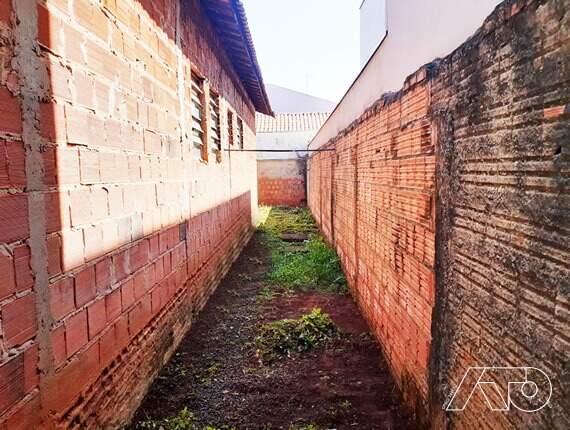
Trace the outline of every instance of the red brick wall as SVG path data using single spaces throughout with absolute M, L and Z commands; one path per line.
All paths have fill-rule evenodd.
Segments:
M 326 237 L 336 246 L 346 271 L 351 289 L 370 325 L 383 347 L 384 353 L 410 402 L 428 398 L 428 362 L 431 337 L 431 311 L 434 299 L 434 214 L 433 207 L 435 162 L 430 123 L 427 114 L 429 88 L 422 74 L 418 73 L 419 82 L 409 86 L 395 98 L 384 100 L 368 112 L 331 144 L 335 151 L 318 153 L 309 160 L 309 205 Z
M 153 377 L 189 327 L 192 320 L 249 237 L 256 200 L 255 153 L 222 154 L 221 163 L 211 156 L 208 163 L 202 162 L 187 136 L 190 110 L 189 81 L 191 67 L 209 79 L 209 86 L 221 95 L 222 140 L 226 142 L 226 108 L 244 120 L 245 148 L 254 148 L 254 109 L 198 1 L 186 2 L 179 15 L 178 1 L 12 0 L 0 4 L 0 429 L 59 426 L 106 428 L 124 423 L 137 405 Z
M 305 187 L 304 179 L 294 178 L 280 178 L 258 177 L 258 201 L 260 205 L 278 206 L 280 205 L 296 207 L 302 206 L 306 204 Z
M 302 206 L 306 204 L 305 187 L 305 181 L 300 178 L 274 178 L 263 176 L 258 177 L 258 201 L 260 205 L 278 206 L 280 205 L 296 207 Z
M 407 79 L 402 91 L 385 96 L 327 145 L 335 151 L 311 156 L 308 171 L 309 205 L 327 239 L 338 249 L 352 290 L 381 345 L 406 398 L 424 423 L 431 419 L 433 428 L 567 428 L 570 424 L 567 389 L 570 318 L 568 299 L 570 250 L 568 246 L 569 206 L 568 157 L 569 125 L 570 40 L 568 7 L 556 0 L 515 0 L 502 3 L 472 38 L 447 57 L 425 66 Z M 491 412 L 482 396 L 476 394 L 463 412 L 444 412 L 443 408 L 470 366 L 530 366 L 543 370 L 552 380 L 553 393 L 548 406 L 536 413 L 520 412 L 512 404 L 509 412 Z
M 266 159 L 257 161 L 258 201 L 259 205 L 265 205 L 276 206 L 280 205 L 297 207 L 306 205 L 306 181 L 305 177 L 306 163 L 305 159 Z

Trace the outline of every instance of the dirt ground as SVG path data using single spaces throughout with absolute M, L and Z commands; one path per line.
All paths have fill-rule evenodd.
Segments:
M 266 296 L 262 292 L 267 285 L 267 274 L 271 267 L 271 245 L 262 239 L 262 233 L 257 232 L 233 266 L 202 312 L 170 361 L 153 384 L 133 420 L 132 428 L 152 428 L 147 423 L 178 415 L 184 407 L 195 416 L 191 429 L 403 429 L 410 428 L 410 417 L 402 406 L 400 396 L 376 343 L 369 335 L 367 327 L 350 295 L 324 292 L 295 290 L 284 294 Z M 295 354 L 269 364 L 262 364 L 256 355 L 255 339 L 263 323 L 286 318 L 296 318 L 316 307 L 329 314 L 343 334 L 325 346 L 302 354 Z

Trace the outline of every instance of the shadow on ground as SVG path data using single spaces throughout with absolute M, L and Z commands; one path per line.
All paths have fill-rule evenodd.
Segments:
M 376 343 L 370 336 L 366 325 L 345 287 L 336 256 L 323 249 L 313 222 L 306 210 L 273 208 L 264 224 L 256 233 L 197 319 L 175 354 L 153 384 L 136 415 L 130 428 L 199 429 L 399 429 L 410 428 L 410 418 L 403 408 L 400 396 Z M 303 353 L 293 352 L 269 363 L 263 363 L 260 359 L 257 340 L 263 324 L 286 318 L 295 318 L 311 312 L 315 307 L 330 315 L 341 333 L 323 344 Z M 297 236 L 291 242 L 280 239 L 294 233 L 306 234 L 310 240 L 300 242 Z

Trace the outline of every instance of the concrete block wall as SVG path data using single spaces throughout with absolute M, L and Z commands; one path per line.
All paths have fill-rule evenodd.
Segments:
M 260 205 L 265 205 L 276 206 L 280 205 L 297 207 L 306 205 L 306 180 L 305 176 L 306 168 L 306 159 L 265 159 L 257 161 L 258 189 L 258 201 Z
M 249 153 L 222 153 L 220 162 L 212 155 L 206 163 L 190 142 L 190 78 L 191 70 L 208 79 L 209 87 L 220 95 L 222 142 L 228 143 L 227 110 L 244 122 L 244 147 L 255 148 L 253 107 L 199 1 L 77 0 L 16 0 L 0 1 L 0 428 L 109 428 L 126 423 L 152 380 L 249 237 L 257 199 L 255 154 Z
M 311 156 L 308 171 L 309 206 L 329 241 L 338 249 L 354 294 L 386 356 L 410 406 L 416 411 L 419 422 L 437 428 L 567 428 L 570 424 L 567 375 L 570 317 L 568 298 L 570 272 L 568 179 L 569 159 L 570 42 L 568 2 L 555 0 L 514 0 L 501 3 L 472 38 L 444 59 L 428 64 L 409 77 L 400 92 L 386 95 L 327 145 L 335 151 Z M 474 395 L 464 411 L 444 412 L 444 407 L 470 366 L 527 366 L 539 368 L 549 376 L 553 390 L 548 405 L 537 412 L 526 413 L 511 406 L 508 412 L 491 412 L 482 394 Z M 510 375 L 492 375 L 504 390 Z M 542 390 L 536 400 L 546 398 Z

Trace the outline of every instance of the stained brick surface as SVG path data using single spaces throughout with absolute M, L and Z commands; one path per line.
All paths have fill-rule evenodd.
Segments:
M 407 399 L 424 425 L 430 419 L 434 428 L 567 428 L 570 424 L 565 390 L 568 356 L 568 280 L 570 276 L 568 238 L 568 154 L 569 128 L 568 100 L 570 28 L 566 2 L 521 0 L 503 2 L 472 38 L 447 57 L 423 67 L 408 78 L 401 91 L 385 96 L 327 145 L 335 151 L 319 153 L 310 157 L 308 173 L 309 205 L 327 239 L 336 247 L 348 277 L 350 287 L 378 340 Z M 470 366 L 532 366 L 543 370 L 552 380 L 553 393 L 548 406 L 535 413 L 524 413 L 511 406 L 510 412 L 490 412 L 483 396 L 474 396 L 465 411 L 445 414 L 443 407 Z
M 254 108 L 199 0 L 188 1 L 43 0 L 37 2 L 37 18 L 28 8 L 36 2 L 27 0 L 15 9 L 11 0 L 0 2 L 0 428 L 50 428 L 54 427 L 111 428 L 125 424 L 160 365 L 173 350 L 249 236 L 257 200 L 255 153 L 223 154 L 218 162 L 213 152 L 205 163 L 190 140 L 190 76 L 193 71 L 208 79 L 209 87 L 219 93 L 222 143 L 228 145 L 227 111 L 244 122 L 244 148 L 254 148 Z M 22 54 L 39 65 L 33 80 L 24 83 L 14 66 L 15 42 L 33 32 L 17 32 L 17 25 L 30 29 L 37 25 L 39 48 Z M 26 128 L 41 139 L 38 153 L 25 152 L 21 133 Z M 25 171 L 30 159 L 43 167 Z

